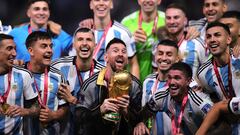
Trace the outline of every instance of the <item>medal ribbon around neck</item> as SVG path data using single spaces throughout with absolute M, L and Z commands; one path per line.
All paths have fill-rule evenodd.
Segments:
M 235 97 L 235 93 L 233 89 L 232 83 L 232 79 L 231 64 L 231 60 L 229 55 L 228 70 L 228 82 L 229 90 L 225 89 L 224 84 L 223 86 L 223 82 L 220 76 L 220 74 L 217 67 L 216 62 L 213 60 L 214 71 L 216 75 L 220 88 L 222 92 L 226 99 L 231 99 L 229 98 Z
M 175 135 L 179 133 L 180 133 L 180 128 L 181 124 L 184 111 L 185 108 L 188 100 L 188 94 L 186 94 L 183 99 L 181 107 L 180 113 L 177 120 L 177 124 L 175 121 L 175 117 L 173 112 L 172 115 L 171 120 L 172 126 L 172 131 L 173 135 Z
M 12 70 L 10 70 L 8 74 L 8 84 L 7 91 L 2 95 L 4 96 L 0 96 L 0 102 L 1 104 L 6 103 L 10 90 L 11 86 L 11 82 Z
M 112 21 L 110 21 L 110 22 L 107 26 L 107 27 L 104 31 L 103 36 L 102 34 L 101 38 L 96 47 L 94 50 L 93 55 L 93 59 L 96 59 L 97 55 L 97 54 L 99 51 L 103 43 L 106 38 L 108 32 L 112 25 Z

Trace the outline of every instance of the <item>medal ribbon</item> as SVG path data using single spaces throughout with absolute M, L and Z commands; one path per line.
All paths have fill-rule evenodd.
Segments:
M 188 99 L 188 94 L 186 94 L 183 99 L 180 112 L 177 122 L 176 124 L 175 119 L 174 113 L 172 113 L 171 121 L 172 125 L 172 132 L 173 130 L 172 134 L 175 135 L 179 133 L 180 133 L 180 126 L 182 119 L 184 110 Z
M 44 97 L 42 101 L 40 91 L 35 78 L 34 79 L 34 84 L 38 93 L 38 101 L 41 106 L 46 106 L 47 97 L 48 89 L 48 72 L 47 68 L 45 68 L 44 77 Z M 31 70 L 31 66 L 29 63 L 28 66 L 27 66 L 29 70 Z
M 152 34 L 155 34 L 157 29 L 158 19 L 158 13 L 157 11 L 157 15 L 154 19 L 154 22 L 152 30 Z M 142 20 L 143 16 L 142 18 L 142 13 L 140 9 L 139 13 L 138 24 L 138 28 L 142 28 L 142 22 L 143 18 Z
M 112 21 L 111 20 L 107 27 L 104 31 L 103 36 L 102 34 L 101 38 L 96 47 L 94 50 L 93 55 L 93 59 L 95 59 L 97 55 L 97 54 L 99 51 L 103 43 L 106 38 L 107 34 L 109 30 L 112 25 Z
M 151 92 L 152 92 L 152 95 L 156 92 L 158 84 L 160 81 L 158 79 L 158 74 L 154 83 L 154 86 Z M 167 86 L 169 84 L 166 82 L 163 87 Z
M 10 90 L 11 86 L 11 82 L 12 70 L 10 70 L 8 74 L 8 85 L 7 90 L 2 97 L 1 95 L 0 98 L 0 103 L 3 104 L 1 103 L 6 103 Z
M 78 73 L 78 69 L 79 69 L 77 65 L 77 61 L 75 65 L 75 66 L 77 74 L 79 81 L 80 85 L 82 85 L 83 81 L 83 79 L 80 73 L 80 70 Z M 89 73 L 89 78 L 93 75 L 94 69 L 94 61 L 91 62 L 91 67 Z
M 180 39 L 177 45 L 179 46 L 177 47 L 180 47 L 182 43 L 185 39 L 185 35 L 183 34 Z
M 233 91 L 232 80 L 231 63 L 230 65 L 231 61 L 229 56 L 228 69 L 228 82 L 229 90 L 227 91 L 224 86 L 223 83 L 222 78 L 221 80 L 220 74 L 217 68 L 216 62 L 214 60 L 213 63 L 214 67 L 214 71 L 216 75 L 218 82 L 220 86 L 220 88 L 226 99 L 231 99 L 229 98 L 235 97 L 235 92 Z

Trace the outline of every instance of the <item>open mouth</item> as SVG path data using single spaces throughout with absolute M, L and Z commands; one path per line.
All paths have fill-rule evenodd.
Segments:
M 212 44 L 208 46 L 211 48 L 216 48 L 220 45 L 216 44 Z
M 42 57 L 46 60 L 51 60 L 52 56 L 53 55 L 45 55 Z

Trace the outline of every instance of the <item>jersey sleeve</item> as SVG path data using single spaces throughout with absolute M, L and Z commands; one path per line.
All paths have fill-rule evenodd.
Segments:
M 30 72 L 29 74 L 25 74 L 25 76 L 23 80 L 24 86 L 23 84 L 24 88 L 24 93 L 23 91 L 25 99 L 28 100 L 32 99 L 36 97 L 37 97 L 38 94 L 36 88 L 34 84 L 34 81 L 33 76 L 30 75 Z
M 152 112 L 163 111 L 164 109 L 165 108 L 169 108 L 164 106 L 164 105 L 168 105 L 164 103 L 168 101 L 166 101 L 169 94 L 169 91 L 167 90 L 163 91 L 157 91 L 150 99 L 147 104 L 151 112 L 152 110 Z

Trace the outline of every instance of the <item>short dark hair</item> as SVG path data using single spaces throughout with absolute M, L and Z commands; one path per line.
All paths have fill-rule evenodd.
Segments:
M 26 47 L 28 48 L 34 45 L 33 44 L 33 43 L 39 40 L 47 39 L 51 39 L 51 37 L 49 33 L 41 31 L 35 31 L 33 32 L 29 35 L 28 36 L 26 40 Z
M 74 38 L 78 32 L 81 32 L 86 33 L 91 32 L 91 33 L 94 37 L 94 33 L 93 30 L 85 27 L 78 27 L 75 31 L 73 35 Z
M 230 36 L 230 30 L 228 26 L 224 24 L 217 21 L 213 22 L 212 22 L 207 25 L 206 30 L 206 31 L 211 28 L 214 27 L 222 27 Z
M 50 0 L 28 0 L 27 7 L 29 8 L 32 4 L 36 2 L 43 1 L 47 3 L 50 9 L 50 4 L 51 4 Z
M 235 10 L 231 11 L 229 11 L 225 12 L 221 18 L 236 18 L 240 23 L 240 12 Z
M 178 70 L 183 72 L 187 78 L 192 78 L 192 73 L 193 75 L 192 70 L 192 68 L 187 64 L 183 62 L 179 62 L 175 63 L 171 66 L 169 70 Z
M 12 39 L 13 41 L 14 37 L 13 36 L 1 33 L 0 34 L 0 42 L 6 39 Z
M 106 51 L 109 49 L 112 44 L 118 43 L 123 44 L 126 48 L 126 46 L 125 42 L 118 38 L 114 38 L 107 44 L 106 49 Z
M 187 15 L 186 8 L 184 7 L 185 6 L 179 3 L 171 3 L 171 4 L 167 6 L 166 10 L 170 8 L 173 8 L 181 10 L 185 15 L 187 18 Z
M 166 46 L 170 46 L 176 48 L 178 51 L 178 46 L 176 42 L 172 40 L 166 39 L 165 40 L 161 40 L 158 44 L 158 46 L 162 45 Z

